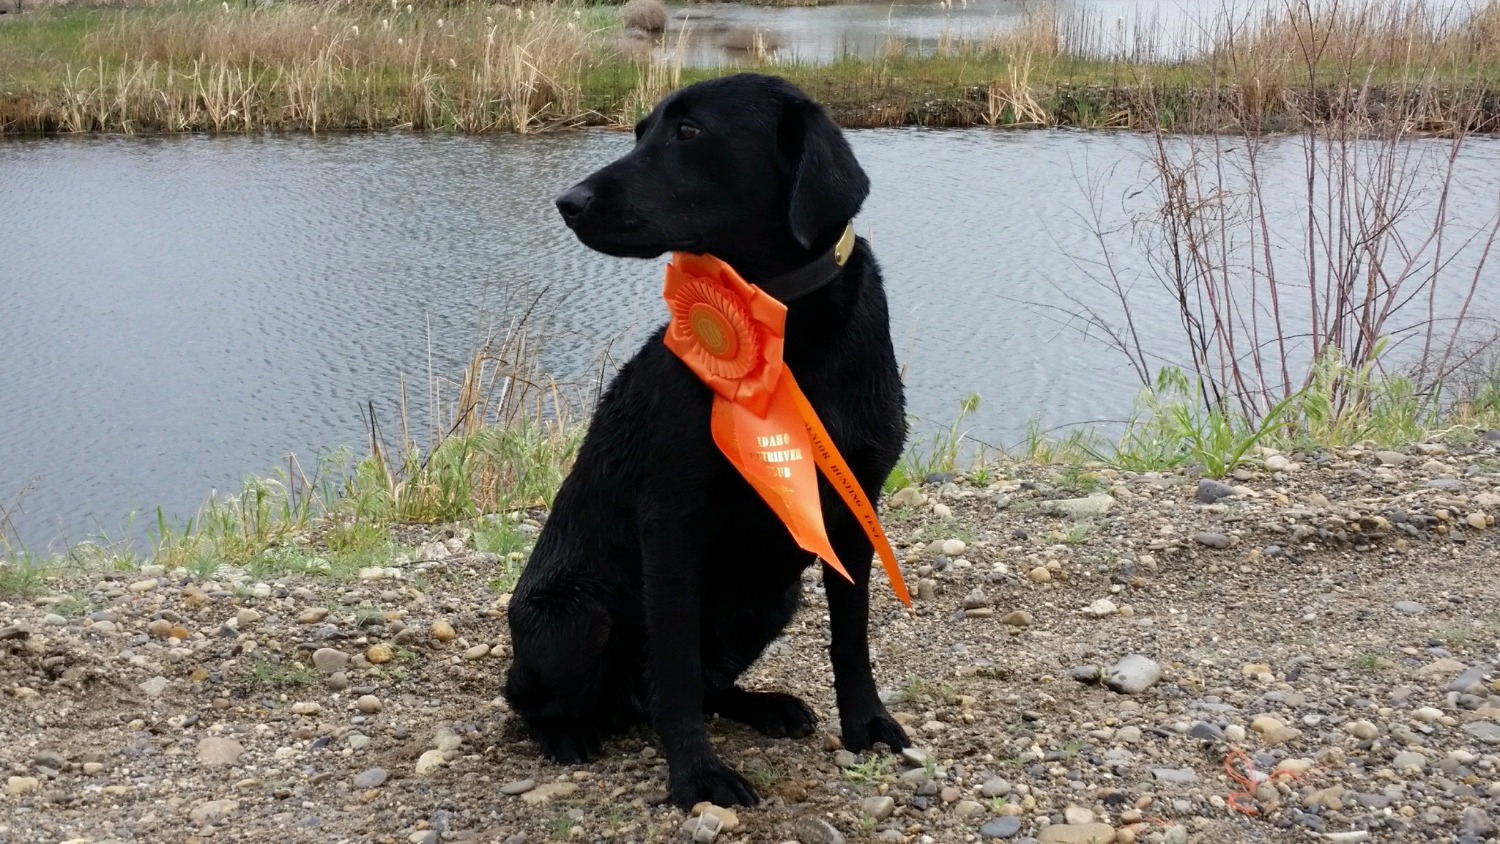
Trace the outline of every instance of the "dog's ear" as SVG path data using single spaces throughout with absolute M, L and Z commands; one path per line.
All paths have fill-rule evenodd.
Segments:
M 811 247 L 820 235 L 836 227 L 841 227 L 855 216 L 869 192 L 869 181 L 839 128 L 820 105 L 804 98 L 789 102 L 783 113 L 779 132 L 782 150 L 795 167 L 790 190 L 790 222 L 793 235 L 804 248 Z

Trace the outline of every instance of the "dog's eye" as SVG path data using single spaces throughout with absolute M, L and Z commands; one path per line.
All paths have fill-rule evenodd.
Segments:
M 688 123 L 681 123 L 677 128 L 676 136 L 678 140 L 683 141 L 691 140 L 700 134 L 700 129 Z

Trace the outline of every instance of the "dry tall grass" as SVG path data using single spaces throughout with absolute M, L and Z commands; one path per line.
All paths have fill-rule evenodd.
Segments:
M 131 131 L 137 129 L 237 131 L 401 128 L 528 132 L 578 118 L 582 68 L 593 53 L 593 38 L 580 7 L 547 6 L 515 11 L 477 7 L 450 9 L 415 8 L 395 3 L 361 11 L 287 3 L 250 11 L 225 3 L 218 11 L 188 10 L 163 15 L 120 13 L 109 26 L 88 36 L 84 48 L 92 63 L 69 70 L 61 89 L 34 91 L 25 106 L 0 115 L 0 125 L 13 131 Z

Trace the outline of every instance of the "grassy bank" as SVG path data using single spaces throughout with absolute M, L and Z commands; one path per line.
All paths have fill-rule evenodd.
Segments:
M 416 8 L 402 4 L 341 7 L 282 4 L 257 8 L 189 0 L 141 9 L 36 10 L 0 25 L 0 132 L 365 131 L 387 129 L 530 132 L 586 124 L 629 124 L 671 86 L 729 71 L 684 69 L 672 62 L 672 34 L 654 59 L 645 41 L 625 38 L 616 8 L 550 3 L 519 9 L 473 5 Z M 773 65 L 824 102 L 844 126 L 1070 126 L 1181 131 L 1280 130 L 1355 113 L 1372 124 L 1397 124 L 1422 131 L 1494 130 L 1500 110 L 1500 1 L 1443 20 L 1398 2 L 1345 5 L 1317 15 L 1292 5 L 1215 24 L 1198 37 L 1189 59 L 1161 63 L 1144 48 L 1109 53 L 1097 25 L 1034 8 L 1017 30 L 977 40 L 941 39 L 933 55 L 917 59 L 914 46 L 893 40 L 880 58 L 840 61 L 828 66 Z

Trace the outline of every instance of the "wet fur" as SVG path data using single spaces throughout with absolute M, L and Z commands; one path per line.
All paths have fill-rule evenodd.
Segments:
M 606 736 L 647 720 L 662 737 L 672 801 L 685 809 L 704 799 L 720 805 L 755 804 L 759 798 L 746 780 L 717 757 L 708 740 L 705 713 L 737 719 L 770 736 L 809 736 L 817 723 L 812 709 L 791 694 L 742 690 L 735 682 L 789 622 L 798 606 L 802 572 L 816 560 L 795 545 L 784 527 L 719 452 L 710 435 L 711 392 L 662 344 L 664 328 L 656 331 L 610 384 L 508 607 L 514 654 L 503 692 L 548 757 L 564 763 L 597 756 Z M 673 250 L 705 252 L 726 260 L 753 283 L 802 265 L 831 248 L 868 194 L 868 181 L 838 128 L 820 107 L 783 79 L 747 74 L 692 85 L 666 98 L 638 127 L 636 148 L 559 197 L 559 208 L 584 245 L 616 256 L 651 258 Z M 862 238 L 838 280 L 789 305 L 785 360 L 865 490 L 876 493 L 899 457 L 905 437 L 904 404 L 879 268 Z M 829 538 L 857 581 L 853 585 L 822 567 L 832 626 L 831 656 L 843 743 L 856 752 L 882 742 L 894 751 L 908 746 L 907 737 L 879 700 L 869 664 L 867 632 L 870 543 L 826 481 L 820 487 Z M 684 122 L 699 132 L 683 140 Z

